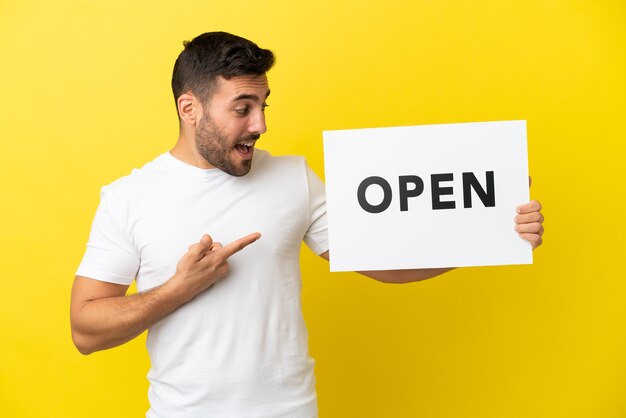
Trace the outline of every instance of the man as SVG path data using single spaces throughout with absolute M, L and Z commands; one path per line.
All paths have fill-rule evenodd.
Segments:
M 180 122 L 179 140 L 171 151 L 102 189 L 101 202 L 95 217 L 85 256 L 78 270 L 72 292 L 71 319 L 73 340 L 80 352 L 86 354 L 123 344 L 149 328 L 147 345 L 151 360 L 148 417 L 317 417 L 313 360 L 308 356 L 307 337 L 300 304 L 299 248 L 303 239 L 318 255 L 329 260 L 324 190 L 323 184 L 300 157 L 275 157 L 254 148 L 257 140 L 266 130 L 264 112 L 270 92 L 266 74 L 273 64 L 273 54 L 242 38 L 226 33 L 204 33 L 187 44 L 175 63 L 172 84 Z M 537 201 L 519 207 L 515 229 L 536 248 L 541 242 L 543 218 Z M 449 269 L 408 270 L 361 272 L 378 281 L 402 283 L 435 277 Z M 140 293 L 126 296 L 126 290 L 134 278 Z

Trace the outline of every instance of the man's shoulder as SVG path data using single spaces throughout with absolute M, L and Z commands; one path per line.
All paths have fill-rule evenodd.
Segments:
M 253 169 L 257 168 L 266 170 L 269 169 L 293 169 L 304 168 L 306 165 L 306 161 L 305 157 L 297 155 L 284 155 L 276 156 L 265 150 L 257 149 L 255 152 L 255 160 L 253 164 Z
M 155 185 L 163 181 L 167 174 L 166 154 L 161 154 L 141 167 L 132 169 L 130 173 L 117 179 L 109 184 L 103 187 L 103 191 L 118 194 L 136 193 L 140 189 L 151 185 Z

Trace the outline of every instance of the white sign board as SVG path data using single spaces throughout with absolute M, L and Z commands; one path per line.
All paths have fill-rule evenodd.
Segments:
M 515 207 L 529 201 L 528 169 L 525 121 L 505 121 L 332 131 L 324 131 L 325 172 L 329 225 L 330 271 L 350 271 L 495 265 L 532 263 L 531 245 L 520 238 L 514 230 Z

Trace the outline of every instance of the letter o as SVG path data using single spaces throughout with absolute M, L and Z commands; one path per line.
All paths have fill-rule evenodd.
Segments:
M 390 206 L 392 199 L 392 190 L 390 184 L 383 178 L 376 176 L 372 176 L 363 180 L 360 184 L 357 191 L 357 198 L 360 206 L 366 211 L 370 213 L 379 213 L 384 211 Z M 367 188 L 374 184 L 375 184 L 381 187 L 384 195 L 381 203 L 377 205 L 371 205 L 365 197 Z

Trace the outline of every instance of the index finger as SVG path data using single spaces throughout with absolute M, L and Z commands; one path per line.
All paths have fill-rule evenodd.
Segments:
M 257 240 L 261 237 L 261 233 L 254 233 L 238 239 L 232 242 L 225 246 L 220 250 L 227 258 L 240 251 L 244 248 Z

